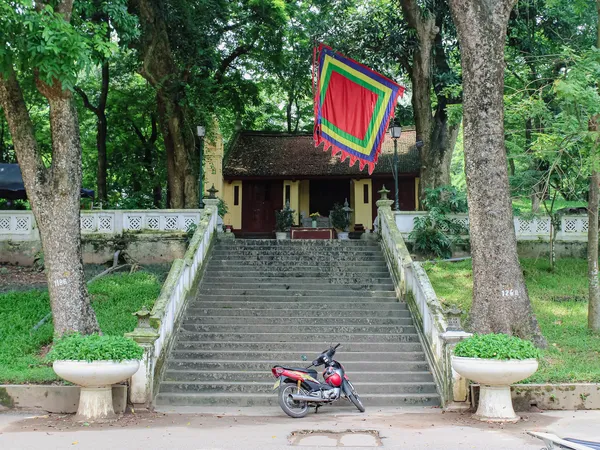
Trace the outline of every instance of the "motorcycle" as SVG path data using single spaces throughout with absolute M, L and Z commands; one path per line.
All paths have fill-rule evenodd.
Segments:
M 360 412 L 365 412 L 364 407 L 357 392 L 346 374 L 343 366 L 333 358 L 340 344 L 326 350 L 306 368 L 294 368 L 277 365 L 272 368 L 272 374 L 277 380 L 274 385 L 273 390 L 279 389 L 278 397 L 280 406 L 285 413 L 293 418 L 301 418 L 307 415 L 309 407 L 315 406 L 317 411 L 323 404 L 330 404 L 340 399 L 343 395 L 354 404 Z M 318 381 L 317 371 L 310 368 L 322 366 L 326 366 L 323 375 L 325 383 Z
M 571 438 L 566 438 L 562 439 L 555 435 L 547 433 L 527 431 L 528 434 L 542 440 L 546 446 L 545 449 L 549 450 L 554 449 L 586 450 L 600 450 L 600 442 L 585 441 Z

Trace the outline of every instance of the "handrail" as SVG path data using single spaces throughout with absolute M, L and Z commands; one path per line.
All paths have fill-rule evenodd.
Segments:
M 183 259 L 178 259 L 174 261 L 166 280 L 149 316 L 149 326 L 141 325 L 128 335 L 139 343 L 145 348 L 144 367 L 137 372 L 138 379 L 132 377 L 131 396 L 132 404 L 148 404 L 152 402 L 152 398 L 157 386 L 164 368 L 164 364 L 174 341 L 177 328 L 190 295 L 200 278 L 217 228 L 218 213 L 216 205 L 207 205 L 204 213 L 191 240 Z
M 426 273 L 418 262 L 413 261 L 390 208 L 387 204 L 388 200 L 378 202 L 379 210 L 378 216 L 382 247 L 396 290 L 397 296 L 406 300 L 425 351 L 444 406 L 458 402 L 466 402 L 466 381 L 461 379 L 453 373 L 451 366 L 451 348 L 460 340 L 470 335 L 461 331 L 447 331 L 448 324 L 441 305 Z

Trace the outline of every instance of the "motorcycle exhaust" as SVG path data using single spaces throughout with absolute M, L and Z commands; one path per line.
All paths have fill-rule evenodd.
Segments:
M 301 395 L 296 394 L 292 394 L 291 396 L 294 401 L 309 402 L 326 402 L 330 400 L 318 397 Z

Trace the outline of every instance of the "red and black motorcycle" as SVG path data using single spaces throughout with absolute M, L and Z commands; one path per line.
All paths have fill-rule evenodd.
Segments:
M 325 404 L 330 404 L 340 399 L 342 394 L 354 404 L 360 412 L 366 411 L 358 394 L 346 374 L 343 366 L 333 358 L 340 343 L 324 352 L 306 368 L 293 368 L 281 366 L 273 366 L 272 373 L 277 380 L 273 389 L 279 389 L 279 403 L 284 412 L 292 418 L 301 418 L 307 415 L 309 407 L 313 406 L 317 408 Z M 323 375 L 325 384 L 317 380 L 317 371 L 310 368 L 322 365 L 326 366 Z

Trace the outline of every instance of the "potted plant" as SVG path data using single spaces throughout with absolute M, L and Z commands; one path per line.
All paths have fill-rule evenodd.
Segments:
M 283 210 L 276 211 L 276 240 L 284 240 L 288 238 L 288 233 L 294 222 L 293 214 L 294 212 L 287 203 L 286 206 Z
M 349 239 L 348 229 L 349 223 L 349 219 L 347 214 L 343 207 L 338 203 L 334 204 L 334 205 L 330 215 L 331 225 L 337 230 L 338 239 L 343 240 Z
M 456 344 L 452 358 L 452 366 L 455 371 L 464 377 L 480 384 L 479 404 L 475 417 L 483 421 L 506 422 L 517 422 L 519 418 L 514 411 L 511 398 L 510 385 L 527 378 L 537 371 L 540 352 L 531 342 L 515 337 L 504 334 L 483 334 L 470 337 Z
M 317 228 L 317 220 L 320 216 L 320 213 L 318 212 L 314 212 L 313 214 L 312 212 L 309 216 L 312 220 L 312 228 Z
M 121 336 L 91 335 L 83 336 L 77 333 L 62 336 L 55 342 L 52 349 L 48 355 L 48 360 L 53 362 L 53 369 L 58 376 L 81 387 L 80 399 L 76 419 L 83 421 L 94 421 L 111 419 L 115 417 L 112 399 L 112 385 L 129 379 L 139 369 L 139 362 L 143 356 L 143 349 L 133 340 Z

